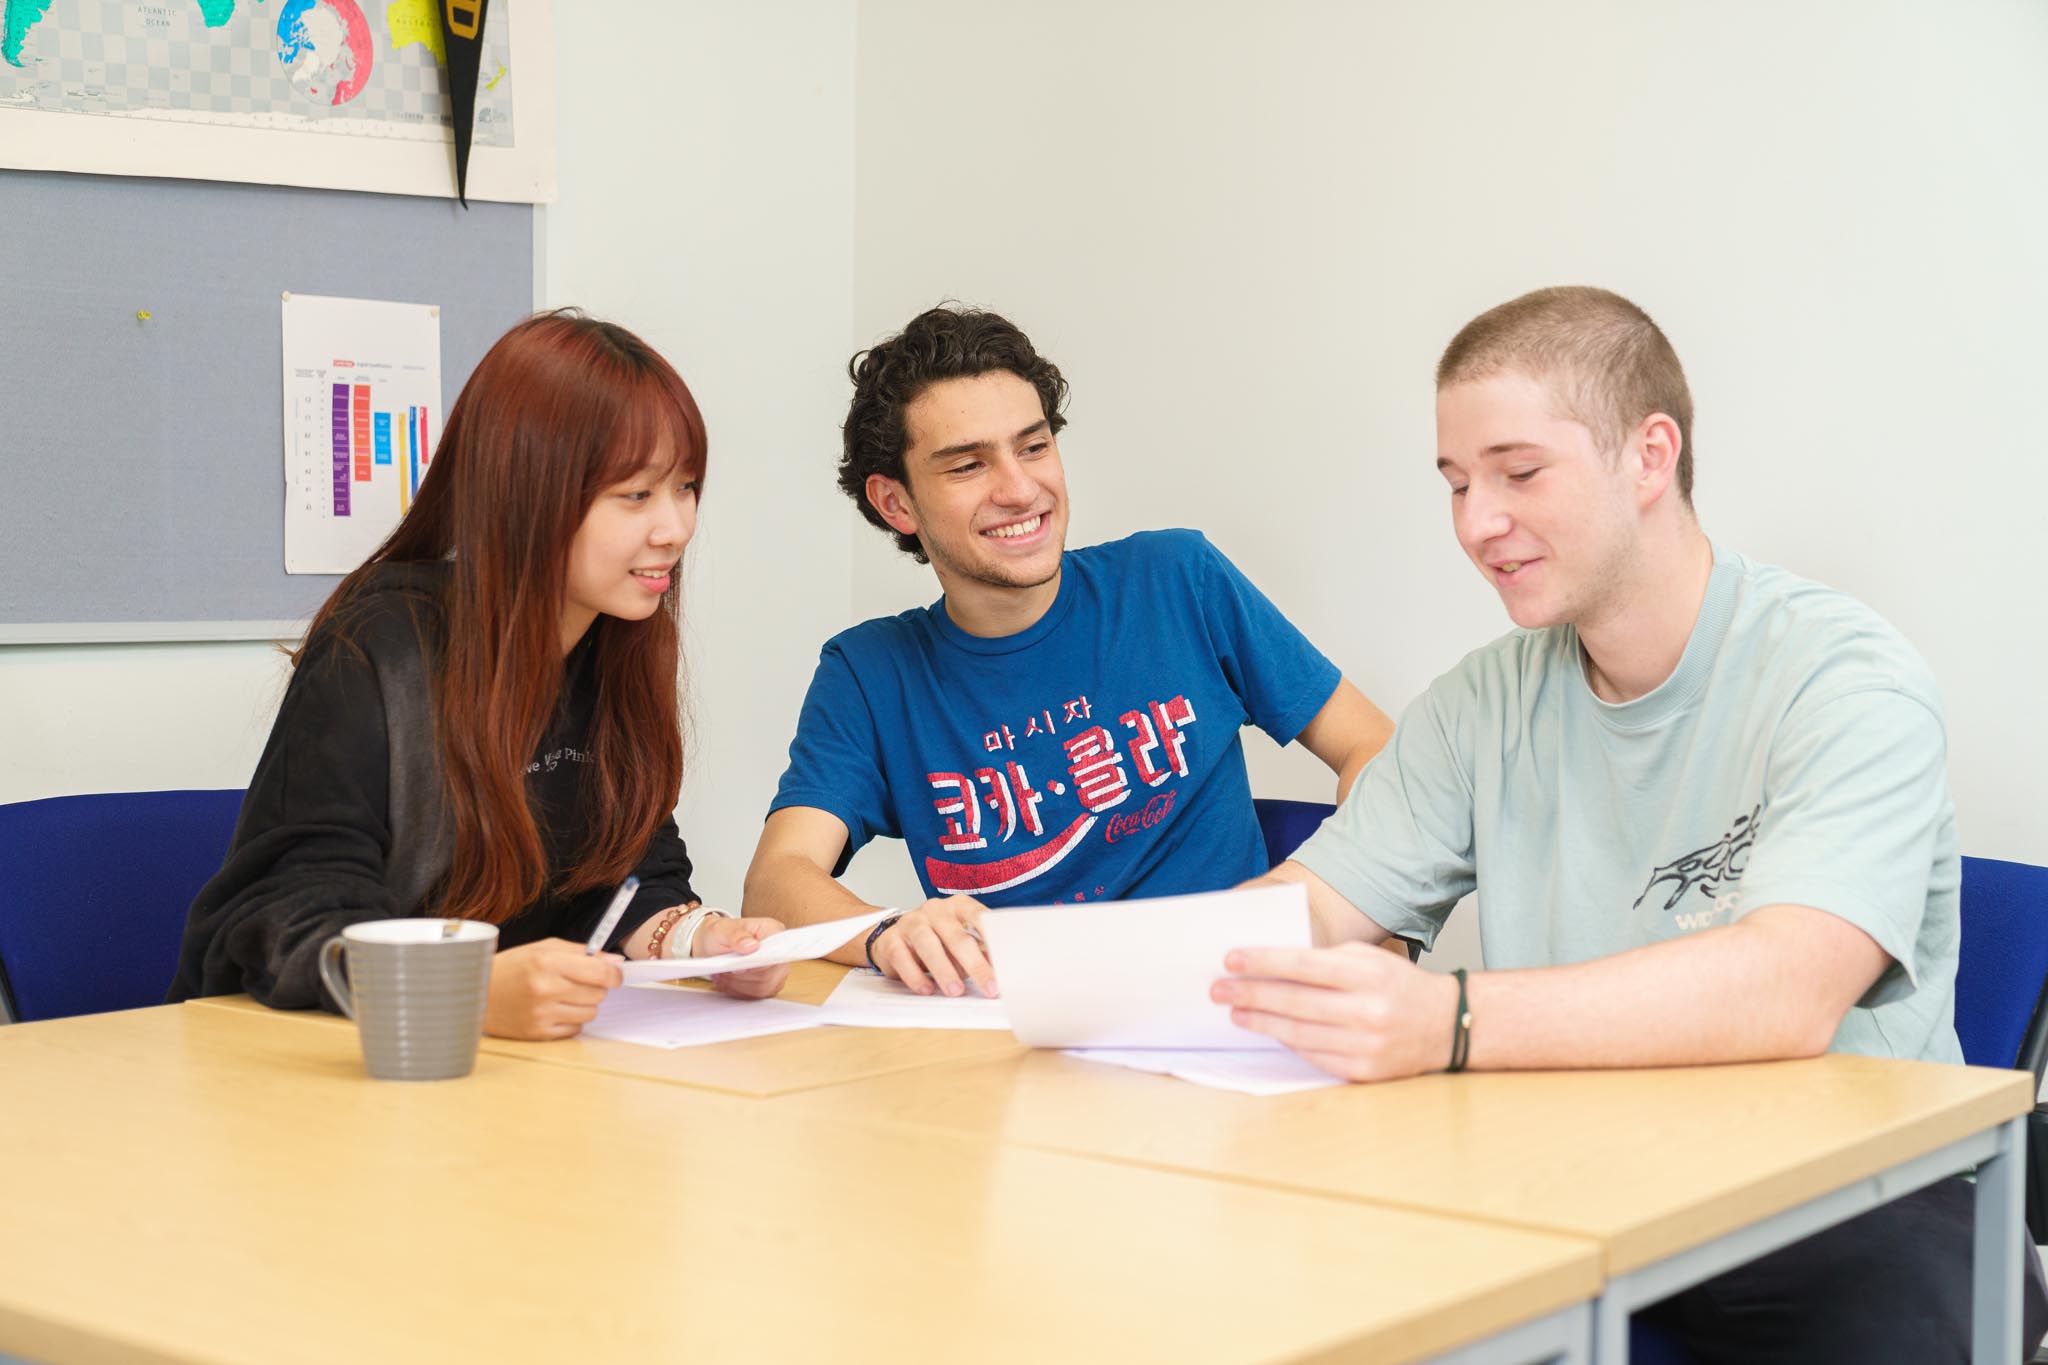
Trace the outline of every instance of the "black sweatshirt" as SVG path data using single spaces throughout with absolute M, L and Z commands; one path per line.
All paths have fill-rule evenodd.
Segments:
M 330 629 L 311 641 L 294 674 L 242 805 L 226 862 L 198 896 L 189 913 L 170 1001 L 244 991 L 278 1008 L 333 1007 L 317 976 L 320 944 L 352 923 L 433 913 L 430 900 L 448 865 L 448 839 L 428 679 L 444 630 L 439 604 L 448 572 L 443 563 L 388 564 L 348 612 L 345 641 Z M 542 835 L 550 890 L 499 927 L 500 950 L 554 936 L 583 941 L 594 930 L 612 890 L 602 886 L 562 899 L 551 890 L 586 831 L 580 786 L 596 689 L 589 637 L 568 656 L 558 709 L 528 768 L 526 787 Z M 685 846 L 671 817 L 662 824 L 636 871 L 643 884 L 610 940 L 614 948 L 659 910 L 695 899 Z

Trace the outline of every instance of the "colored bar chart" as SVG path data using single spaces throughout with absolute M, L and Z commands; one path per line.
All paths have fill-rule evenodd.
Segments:
M 417 494 L 427 429 L 427 408 L 413 405 L 401 411 L 373 408 L 372 385 L 337 383 L 332 385 L 333 514 L 339 518 L 352 515 L 350 482 L 369 483 L 375 466 L 391 466 L 401 475 L 400 498 L 401 514 Z
M 410 456 L 411 443 L 409 439 L 410 422 L 394 427 L 394 448 L 400 474 L 399 489 L 401 516 L 409 510 L 411 502 L 417 491 L 417 479 L 412 467 Z
M 414 405 L 405 410 L 402 423 L 395 409 L 390 415 L 389 438 L 380 435 L 377 464 L 394 462 L 400 476 L 399 489 L 401 514 L 409 510 L 411 502 L 417 497 L 422 472 L 431 462 L 431 449 L 428 443 L 428 408 Z M 377 420 L 381 425 L 386 419 L 386 414 L 378 413 Z
M 434 306 L 289 293 L 282 300 L 283 343 L 281 373 L 285 420 L 284 563 L 287 573 L 340 574 L 356 568 L 413 506 L 433 455 L 429 408 L 440 396 L 439 313 Z
M 333 385 L 333 420 L 332 424 L 333 458 L 333 508 L 335 517 L 350 516 L 350 492 L 349 485 L 350 463 L 349 384 L 337 383 Z
M 356 482 L 369 482 L 372 470 L 371 424 L 371 398 L 370 385 L 357 383 L 353 388 L 353 424 L 352 433 L 355 455 L 354 467 Z

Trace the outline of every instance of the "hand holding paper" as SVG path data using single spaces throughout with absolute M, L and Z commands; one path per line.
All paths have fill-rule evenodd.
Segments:
M 1302 949 L 1245 947 L 1231 953 L 1225 963 L 1230 974 L 1215 981 L 1212 997 L 1244 1027 L 1281 1042 L 1318 1067 L 1344 1080 L 1365 1081 L 1396 1079 L 1442 1069 L 1450 1056 L 1461 994 L 1454 978 L 1420 968 L 1400 956 L 1354 941 L 1328 948 Z
M 989 998 L 1000 993 L 978 929 L 987 909 L 980 902 L 961 894 L 931 900 L 905 914 L 873 943 L 870 956 L 882 972 L 921 997 L 935 992 L 948 997 L 961 997 L 970 990 Z
M 1198 895 L 1081 906 L 989 911 L 981 926 L 1002 983 L 1012 1029 L 1021 1042 L 1044 1047 L 1228 1049 L 1278 1048 L 1279 1042 L 1232 1024 L 1228 1008 L 1213 1001 L 1210 992 L 1230 951 L 1248 947 L 1308 948 L 1312 940 L 1306 897 L 1301 885 L 1289 883 Z
M 628 961 L 620 968 L 626 983 L 698 978 L 759 969 L 821 957 L 844 945 L 892 912 L 885 909 L 863 915 L 787 929 L 764 938 L 753 952 L 728 952 L 706 957 Z M 747 921 L 725 921 L 729 925 L 744 925 Z
M 713 985 L 720 993 L 741 1000 L 759 1000 L 778 995 L 788 978 L 788 964 L 758 962 L 758 946 L 784 930 L 782 922 L 766 917 L 728 918 L 712 915 L 697 928 L 693 952 L 701 952 L 703 959 L 727 956 L 744 959 L 746 966 L 713 976 Z

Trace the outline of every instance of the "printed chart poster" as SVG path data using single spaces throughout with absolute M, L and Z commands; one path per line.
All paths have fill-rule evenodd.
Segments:
M 342 574 L 357 568 L 407 511 L 429 466 L 439 429 L 441 381 L 439 309 L 435 306 L 292 294 L 283 299 L 282 370 L 285 431 L 284 567 L 289 574 Z
M 453 110 L 439 0 L 0 0 L 0 167 L 242 181 L 454 197 Z M 499 0 L 483 17 L 469 180 L 470 198 L 537 203 L 554 197 L 551 19 L 545 0 Z

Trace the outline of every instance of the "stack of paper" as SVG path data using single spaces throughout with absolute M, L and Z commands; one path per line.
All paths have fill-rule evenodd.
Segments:
M 852 1027 L 1010 1030 L 1010 1025 L 1003 999 L 985 997 L 969 982 L 967 994 L 955 998 L 936 993 L 920 997 L 896 981 L 865 969 L 848 972 L 819 1009 L 824 1023 Z
M 850 971 L 819 1008 L 780 1001 L 748 1001 L 648 984 L 613 991 L 584 1034 L 667 1048 L 732 1040 L 829 1024 L 848 1027 L 1013 1030 L 1025 1044 L 1066 1049 L 1071 1055 L 1254 1095 L 1276 1095 L 1341 1084 L 1266 1037 L 1237 1027 L 1208 994 L 1230 950 L 1242 946 L 1310 946 L 1311 936 L 1305 893 L 1297 884 L 1123 903 L 990 912 L 981 923 L 1003 996 L 987 999 L 971 986 L 964 996 L 920 995 L 870 970 Z M 824 956 L 866 931 L 891 911 L 791 929 L 770 937 L 752 954 L 623 964 L 627 983 L 649 983 L 775 965 Z
M 582 1028 L 583 1035 L 670 1049 L 799 1030 L 822 1024 L 818 1008 L 779 1000 L 740 1000 L 706 991 L 659 985 L 621 987 L 609 993 L 595 1018 Z
M 1278 1095 L 1339 1085 L 1344 1082 L 1319 1070 L 1290 1051 L 1244 1051 L 1069 1049 L 1069 1056 L 1170 1076 L 1198 1084 L 1258 1096 Z

